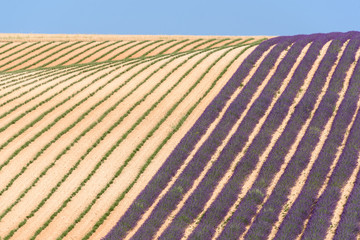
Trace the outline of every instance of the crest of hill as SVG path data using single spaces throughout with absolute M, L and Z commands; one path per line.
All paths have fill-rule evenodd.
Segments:
M 212 49 L 227 46 L 233 46 L 244 43 L 251 43 L 263 39 L 270 38 L 262 36 L 192 36 L 170 35 L 86 35 L 78 34 L 74 35 L 60 34 L 0 34 L 0 72 L 11 72 L 22 70 L 36 69 L 84 64 L 93 64 L 107 62 L 118 61 L 157 56 L 161 55 L 187 52 L 191 52 L 204 49 Z

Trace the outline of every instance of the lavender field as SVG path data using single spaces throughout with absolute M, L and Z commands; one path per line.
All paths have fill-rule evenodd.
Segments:
M 223 239 L 285 239 L 359 239 L 360 233 L 360 71 L 360 32 L 348 32 L 276 37 L 263 41 L 249 54 L 169 155 L 156 173 L 137 196 L 104 239 Z

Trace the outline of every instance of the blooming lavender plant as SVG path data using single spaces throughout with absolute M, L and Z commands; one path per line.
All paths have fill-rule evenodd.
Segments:
M 249 55 L 227 83 L 202 114 L 191 129 L 187 133 L 170 155 L 162 166 L 146 187 L 140 194 L 122 217 L 104 239 L 121 239 L 125 237 L 127 232 L 134 227 L 142 215 L 151 205 L 168 183 L 183 163 L 207 129 L 216 118 L 225 105 L 227 100 L 231 97 L 235 90 L 241 86 L 243 80 L 248 74 L 255 63 L 265 51 L 269 49 L 272 45 L 276 44 L 276 40 L 262 42 L 250 55 Z
M 287 197 L 295 183 L 299 175 L 309 162 L 311 154 L 319 140 L 320 135 L 323 130 L 325 125 L 330 118 L 333 112 L 333 108 L 339 96 L 338 94 L 343 84 L 346 73 L 354 59 L 355 53 L 353 49 L 357 44 L 357 42 L 351 40 L 346 48 L 344 53 L 340 60 L 330 81 L 330 85 L 319 106 L 310 124 L 295 153 L 280 179 L 274 190 L 253 223 L 245 237 L 245 239 L 262 239 L 269 234 L 274 224 L 278 219 L 282 207 L 287 200 Z

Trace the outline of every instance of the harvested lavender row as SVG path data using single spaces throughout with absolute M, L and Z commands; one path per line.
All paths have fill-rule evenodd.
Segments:
M 320 239 L 326 236 L 327 230 L 331 223 L 331 219 L 340 196 L 342 188 L 350 178 L 352 172 L 356 166 L 360 147 L 360 116 L 358 115 L 350 133 L 349 138 L 342 153 L 326 188 L 322 195 L 314 205 L 313 213 L 309 220 L 309 222 L 303 236 L 306 239 Z M 358 91 L 354 94 L 359 94 L 359 81 L 350 91 Z M 352 51 L 356 52 L 360 44 L 360 42 L 357 38 L 358 47 Z M 357 102 L 357 98 L 352 101 Z M 350 103 L 347 104 L 351 107 Z
M 279 170 L 289 149 L 294 142 L 301 127 L 305 122 L 314 106 L 317 97 L 320 93 L 322 87 L 326 79 L 325 77 L 330 71 L 331 67 L 336 60 L 337 54 L 335 50 L 340 42 L 334 40 L 330 45 L 313 78 L 304 96 L 300 101 L 291 117 L 282 134 L 270 152 L 260 171 L 258 176 L 248 193 L 242 200 L 228 223 L 219 237 L 219 239 L 236 239 L 244 232 L 246 227 L 250 222 L 258 207 L 263 201 L 267 190 L 274 176 Z M 330 38 L 325 36 L 320 36 L 312 45 L 305 57 L 302 63 L 295 72 L 293 81 L 302 83 L 307 74 L 318 55 L 321 48 Z
M 291 48 L 286 56 L 280 64 L 276 72 L 269 82 L 259 98 L 254 104 L 251 109 L 238 129 L 238 133 L 241 137 L 241 141 L 234 137 L 230 141 L 220 155 L 218 159 L 211 168 L 196 190 L 186 202 L 185 205 L 173 220 L 169 227 L 159 239 L 179 239 L 183 234 L 186 226 L 194 220 L 197 215 L 201 213 L 203 207 L 211 196 L 217 184 L 229 169 L 230 165 L 246 142 L 255 125 L 265 112 L 271 102 L 271 100 L 276 94 L 281 85 L 281 83 L 286 77 L 303 49 L 309 42 L 309 40 L 300 38 Z M 270 114 L 267 121 L 258 136 L 254 141 L 256 146 L 259 153 L 265 149 L 267 144 L 266 140 L 269 140 L 269 135 L 276 130 L 276 126 L 270 123 L 279 123 L 282 117 L 279 113 L 279 106 L 288 101 L 287 98 L 294 98 L 296 93 L 288 95 L 291 91 L 287 91 L 281 98 L 274 109 Z M 293 82 L 285 89 L 300 88 L 298 83 Z M 218 212 L 210 211 L 219 219 L 209 218 L 214 222 L 222 219 Z M 240 184 L 248 172 L 239 172 L 243 179 L 237 179 L 237 185 Z M 211 234 L 207 235 L 195 236 L 203 239 L 209 239 Z M 211 230 L 215 230 L 214 226 L 210 226 Z M 224 207 L 229 207 L 232 205 L 226 204 Z M 253 161 L 250 165 L 257 163 Z M 261 113 L 256 109 L 261 109 Z M 244 168 L 240 170 L 246 170 Z
M 330 170 L 331 165 L 335 159 L 336 153 L 344 138 L 345 132 L 347 127 L 350 123 L 352 118 L 355 113 L 360 92 L 360 62 L 358 62 L 353 75 L 350 81 L 349 87 L 347 91 L 344 99 L 340 106 L 329 135 L 319 155 L 299 196 L 296 200 L 286 216 L 277 233 L 276 239 L 294 239 L 300 234 L 303 227 L 303 223 L 307 219 L 311 212 L 311 206 L 315 204 L 317 200 L 317 196 L 320 189 L 325 181 L 327 175 Z
M 122 217 L 104 239 L 121 239 L 125 237 L 127 232 L 134 227 L 143 214 L 151 205 L 154 200 L 155 200 L 183 163 L 212 122 L 214 121 L 225 105 L 227 101 L 235 91 L 236 89 L 240 87 L 243 80 L 246 77 L 256 61 L 260 58 L 263 53 L 277 42 L 268 40 L 262 43 L 250 54 L 216 97 L 209 105 L 191 129 L 187 133 L 170 155 L 162 166 L 146 187 L 140 194 Z
M 199 169 L 203 169 L 206 164 L 227 135 L 231 128 L 236 122 L 242 111 L 246 109 L 247 104 L 258 87 L 263 81 L 274 64 L 280 53 L 290 45 L 292 41 L 288 40 L 276 45 L 269 55 L 265 59 L 255 75 L 244 88 L 244 89 L 230 106 L 225 115 L 210 136 L 200 148 L 191 161 L 179 177 L 174 184 L 156 206 L 150 216 L 138 230 L 132 239 L 150 239 L 155 234 L 166 218 L 176 206 L 183 196 L 191 187 L 193 183 L 198 177 L 200 173 Z M 256 122 L 256 117 L 252 120 Z
M 346 73 L 354 59 L 355 55 L 354 48 L 358 45 L 357 41 L 351 40 L 350 41 L 341 59 L 340 60 L 330 81 L 329 87 L 316 112 L 311 122 L 294 155 L 285 170 L 274 190 L 256 218 L 245 237 L 245 239 L 264 239 L 270 232 L 274 223 L 277 221 L 282 207 L 287 200 L 288 196 L 292 187 L 295 183 L 300 174 L 306 167 L 310 159 L 311 154 L 319 140 L 320 135 L 331 116 L 333 111 L 333 107 L 338 99 L 339 95 L 338 94 L 343 84 Z
M 360 224 L 360 210 L 359 206 L 360 186 L 360 173 L 358 173 L 353 189 L 346 203 L 337 228 L 335 233 L 334 240 L 341 240 L 345 239 L 350 240 L 355 240 L 360 231 L 359 222 Z M 360 113 L 356 116 L 359 118 Z

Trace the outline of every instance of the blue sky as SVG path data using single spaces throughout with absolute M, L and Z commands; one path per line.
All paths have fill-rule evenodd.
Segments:
M 149 34 L 156 35 L 160 34 L 177 35 L 285 35 L 304 34 L 322 32 L 344 32 L 352 30 L 360 31 L 360 0 L 354 0 L 224 0 L 184 0 L 180 1 L 164 0 L 117 0 L 25 0 L 10 0 L 2 2 L 0 18 L 0 33 L 58 33 L 81 34 Z

